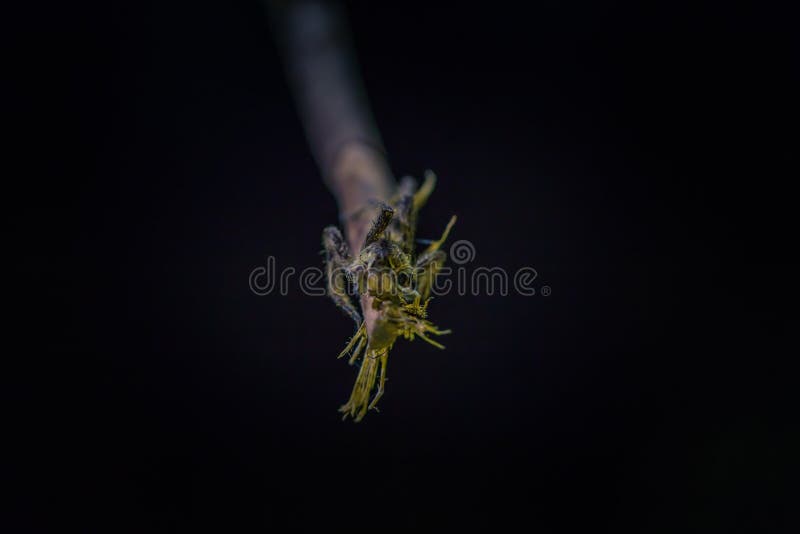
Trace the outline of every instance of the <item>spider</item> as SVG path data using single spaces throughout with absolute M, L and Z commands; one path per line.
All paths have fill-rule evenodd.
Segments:
M 348 402 L 339 408 L 345 420 L 350 415 L 358 423 L 371 408 L 377 410 L 377 403 L 384 393 L 388 355 L 398 337 L 412 340 L 417 336 L 441 350 L 444 346 L 427 336 L 449 334 L 451 330 L 440 330 L 426 318 L 433 280 L 445 263 L 446 255 L 440 249 L 456 221 L 455 215 L 451 218 L 439 240 L 415 240 L 417 214 L 435 188 L 436 176 L 428 170 L 421 188 L 412 177 L 405 177 L 388 203 L 372 202 L 380 209 L 357 256 L 352 254 L 340 230 L 334 226 L 327 226 L 322 233 L 327 274 L 328 294 L 338 307 L 345 311 L 356 323 L 356 332 L 339 355 L 339 359 L 350 353 L 350 366 L 360 361 L 360 369 Z M 359 313 L 358 302 L 371 307 L 376 318 L 370 336 L 365 319 Z M 427 248 L 415 256 L 416 242 L 427 244 Z

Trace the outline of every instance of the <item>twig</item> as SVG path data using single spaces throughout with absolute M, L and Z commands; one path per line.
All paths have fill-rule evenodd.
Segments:
M 362 248 L 375 211 L 371 201 L 388 199 L 396 186 L 385 155 L 382 142 L 367 102 L 345 20 L 341 7 L 327 2 L 303 1 L 270 2 L 274 28 L 284 53 L 287 72 L 310 146 L 325 181 L 337 200 L 341 219 L 350 249 L 356 254 Z M 365 295 L 360 299 L 368 337 L 373 333 L 377 314 L 372 305 L 372 298 Z

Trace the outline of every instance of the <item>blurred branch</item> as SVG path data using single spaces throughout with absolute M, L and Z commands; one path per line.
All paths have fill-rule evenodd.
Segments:
M 343 10 L 338 4 L 321 1 L 299 0 L 269 3 L 273 26 L 284 56 L 289 81 L 311 149 L 326 183 L 336 198 L 347 241 L 353 254 L 358 255 L 363 245 L 375 211 L 370 201 L 388 199 L 395 186 L 377 127 L 371 114 L 358 69 Z M 361 295 L 361 306 L 368 336 L 372 339 L 378 312 L 372 308 L 372 297 Z
M 382 142 L 370 110 L 358 69 L 343 10 L 338 4 L 320 1 L 301 0 L 269 3 L 274 26 L 285 60 L 288 77 L 311 149 L 326 183 L 336 198 L 348 242 L 353 253 L 357 254 L 363 244 L 373 213 L 369 200 L 386 200 L 394 188 L 394 181 L 385 156 Z

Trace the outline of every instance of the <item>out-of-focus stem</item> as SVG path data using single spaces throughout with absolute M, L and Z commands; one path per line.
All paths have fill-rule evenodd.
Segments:
M 375 212 L 369 200 L 387 200 L 395 186 L 378 131 L 369 108 L 342 8 L 330 2 L 300 0 L 269 2 L 274 27 L 284 54 L 288 76 L 311 149 L 326 183 L 336 198 L 348 243 L 353 254 L 359 254 Z M 369 338 L 374 329 L 377 313 L 372 308 L 372 298 L 363 295 L 361 303 Z

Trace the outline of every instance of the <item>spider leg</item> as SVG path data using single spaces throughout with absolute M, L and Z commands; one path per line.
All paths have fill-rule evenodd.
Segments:
M 440 239 L 431 243 L 422 254 L 421 257 L 431 253 L 437 251 L 446 240 L 451 230 L 457 219 L 457 216 L 452 216 L 445 229 Z
M 400 243 L 404 253 L 411 254 L 414 249 L 418 212 L 427 201 L 435 186 L 436 178 L 432 171 L 427 171 L 422 187 L 418 191 L 416 181 L 411 177 L 404 177 L 391 201 L 397 210 L 394 222 L 390 229 L 395 241 Z
M 351 350 L 358 340 L 358 345 L 356 345 L 356 348 L 351 357 L 351 364 L 357 356 L 361 349 L 363 345 L 364 340 L 366 336 L 365 331 L 365 323 L 362 323 L 347 345 L 339 355 L 338 358 L 342 358 L 347 352 Z
M 379 380 L 378 387 L 377 391 L 369 405 L 368 409 L 373 409 L 378 410 L 376 406 L 378 401 L 383 395 L 385 390 L 386 374 L 386 369 L 388 361 L 388 351 L 384 351 L 381 355 L 379 360 L 380 366 L 380 375 Z
M 429 198 L 435 187 L 436 181 L 436 175 L 428 169 L 425 174 L 424 182 L 414 195 L 414 210 L 417 211 L 422 208 Z
M 416 289 L 421 299 L 428 299 L 430 295 L 432 285 L 436 275 L 444 265 L 446 259 L 446 255 L 441 249 L 433 252 L 424 254 L 420 256 L 416 264 L 417 272 Z
M 361 324 L 362 320 L 358 310 L 351 300 L 347 292 L 349 282 L 345 268 L 351 260 L 348 246 L 339 229 L 333 226 L 327 226 L 323 232 L 323 243 L 326 258 L 327 290 L 329 296 L 339 308 L 343 310 L 353 319 L 357 326 Z
M 349 365 L 353 365 L 356 361 L 361 351 L 365 344 L 366 340 L 366 334 L 363 334 L 358 344 L 352 354 L 348 362 Z
M 367 347 L 364 359 L 363 360 L 350 397 L 347 403 L 339 408 L 339 412 L 344 414 L 343 419 L 349 416 L 353 417 L 356 423 L 361 421 L 366 414 L 370 404 L 369 396 L 374 387 L 377 377 L 378 366 L 381 359 L 388 356 L 388 349 L 382 349 L 381 355 L 376 355 Z
M 323 237 L 322 235 L 323 244 L 327 258 L 340 263 L 348 263 L 351 259 L 349 247 L 340 230 L 335 226 L 327 226 L 323 231 Z
M 380 211 L 377 217 L 373 222 L 371 227 L 367 234 L 364 245 L 365 247 L 380 239 L 392 219 L 394 215 L 394 209 L 386 203 L 378 202 L 378 204 Z
M 395 215 L 387 231 L 391 240 L 400 244 L 402 251 L 406 254 L 410 254 L 414 246 L 414 237 L 416 225 L 416 213 L 413 208 L 413 194 L 408 194 L 398 198 L 394 204 L 395 210 Z
M 390 200 L 390 204 L 395 205 L 400 198 L 407 196 L 413 196 L 417 189 L 417 184 L 415 179 L 410 176 L 404 176 L 401 180 L 393 195 Z

